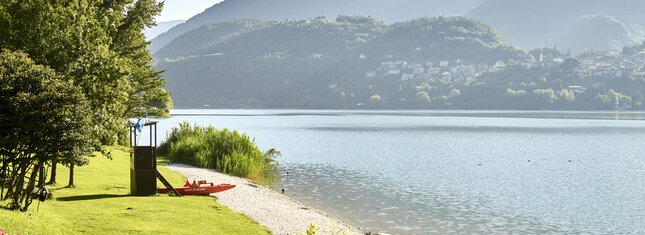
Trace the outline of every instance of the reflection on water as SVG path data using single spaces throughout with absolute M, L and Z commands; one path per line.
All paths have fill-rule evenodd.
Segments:
M 282 182 L 272 186 L 275 191 L 285 190 L 286 194 L 314 207 L 323 208 L 332 215 L 350 221 L 357 221 L 365 231 L 375 231 L 399 234 L 491 234 L 509 233 L 520 234 L 571 233 L 592 232 L 595 231 L 582 225 L 573 225 L 562 222 L 557 223 L 520 215 L 511 215 L 490 206 L 490 202 L 485 197 L 466 197 L 460 194 L 439 189 L 430 190 L 392 183 L 386 180 L 368 176 L 354 171 L 337 169 L 320 165 L 285 164 L 282 168 L 283 173 Z
M 161 120 L 159 132 L 163 133 L 181 121 L 237 129 L 252 136 L 263 150 L 274 147 L 284 154 L 279 158 L 282 168 L 281 181 L 272 186 L 278 190 L 285 188 L 286 194 L 359 227 L 396 234 L 497 234 L 501 233 L 530 234 L 590 233 L 595 234 L 645 234 L 645 228 L 645 137 L 645 126 L 643 113 L 589 112 L 567 112 L 407 111 L 336 111 L 252 110 L 179 110 L 173 118 Z

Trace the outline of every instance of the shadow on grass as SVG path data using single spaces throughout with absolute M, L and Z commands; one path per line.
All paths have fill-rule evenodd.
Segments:
M 54 192 L 58 190 L 64 189 L 75 188 L 75 186 L 71 186 L 63 184 L 55 183 L 46 183 L 45 186 L 50 192 Z
M 93 195 L 80 195 L 76 196 L 62 197 L 56 198 L 56 200 L 61 201 L 73 201 L 92 200 L 102 199 L 115 198 L 125 197 L 129 197 L 132 195 L 114 194 L 95 194 Z

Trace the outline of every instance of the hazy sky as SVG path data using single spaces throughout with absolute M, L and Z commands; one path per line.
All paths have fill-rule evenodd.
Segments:
M 157 22 L 161 22 L 175 20 L 186 20 L 195 15 L 202 12 L 209 7 L 223 0 L 165 0 L 164 8 L 160 16 L 157 17 Z

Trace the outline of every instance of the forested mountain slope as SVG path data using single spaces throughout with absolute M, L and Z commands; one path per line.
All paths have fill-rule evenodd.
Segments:
M 254 19 L 267 21 L 276 20 L 281 21 L 289 19 L 299 20 L 321 16 L 333 18 L 339 15 L 359 15 L 375 17 L 389 23 L 422 17 L 445 15 L 463 15 L 480 4 L 484 0 L 226 0 L 211 7 L 154 39 L 149 48 L 153 53 L 159 50 L 181 35 L 206 24 L 243 19 Z

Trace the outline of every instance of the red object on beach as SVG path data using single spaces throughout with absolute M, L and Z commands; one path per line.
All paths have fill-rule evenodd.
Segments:
M 174 189 L 181 195 L 207 195 L 212 193 L 216 193 L 224 191 L 231 189 L 235 187 L 235 185 L 227 184 L 214 185 L 213 183 L 208 183 L 204 180 L 200 180 L 196 182 L 194 180 L 192 184 L 187 180 L 183 187 Z M 169 190 L 166 188 L 157 188 L 157 193 L 168 193 Z

